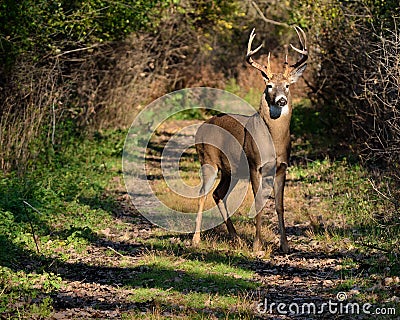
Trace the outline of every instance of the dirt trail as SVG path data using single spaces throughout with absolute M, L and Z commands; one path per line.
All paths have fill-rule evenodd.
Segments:
M 103 230 L 97 239 L 82 254 L 74 253 L 66 263 L 54 266 L 55 272 L 61 275 L 65 284 L 53 298 L 55 303 L 52 318 L 57 319 L 115 319 L 121 318 L 124 312 L 141 310 L 144 318 L 155 306 L 153 301 L 135 302 L 133 298 L 135 287 L 127 287 L 123 284 L 148 271 L 136 264 L 146 253 L 157 251 L 143 241 L 149 239 L 160 233 L 159 229 L 148 222 L 136 211 L 127 194 L 121 178 L 116 176 L 114 183 L 116 188 L 108 191 L 116 196 L 118 201 L 113 224 Z M 291 319 L 291 315 L 277 314 L 276 305 L 280 303 L 291 304 L 314 303 L 319 306 L 330 299 L 336 300 L 335 288 L 341 281 L 341 272 L 344 255 L 336 249 L 311 239 L 307 234 L 310 229 L 309 223 L 295 224 L 288 219 L 287 227 L 289 241 L 291 245 L 291 254 L 285 255 L 273 251 L 269 259 L 243 259 L 244 267 L 254 272 L 254 281 L 260 284 L 257 289 L 246 293 L 251 301 L 254 310 L 250 311 L 251 318 Z M 193 252 L 187 237 L 178 237 L 166 234 L 171 240 L 178 239 L 182 254 Z M 309 319 L 316 318 L 323 319 L 346 318 L 346 316 L 336 316 L 325 312 L 320 315 L 298 315 L 295 319 Z M 286 192 L 290 194 L 292 189 L 298 187 L 297 183 L 289 181 Z M 363 316 L 352 315 L 347 319 L 363 319 Z M 171 311 L 166 311 L 159 316 L 171 316 Z M 211 319 L 218 318 L 212 311 L 208 313 Z M 267 301 L 267 311 L 264 304 L 259 305 L 259 313 L 256 305 Z M 271 303 L 275 303 L 271 313 L 269 309 Z M 288 211 L 285 215 L 290 216 L 292 212 Z M 170 130 L 174 131 L 174 127 L 169 126 Z
M 130 298 L 133 289 L 124 289 L 121 280 L 126 281 L 134 278 L 138 273 L 147 271 L 132 267 L 141 257 L 143 253 L 151 249 L 139 243 L 138 240 L 152 237 L 156 229 L 139 216 L 131 206 L 125 196 L 121 198 L 121 209 L 120 216 L 114 220 L 115 225 L 103 231 L 105 238 L 91 244 L 84 255 L 75 255 L 64 265 L 58 267 L 57 271 L 66 280 L 63 287 L 54 298 L 55 304 L 55 311 L 52 317 L 56 319 L 88 318 L 105 319 L 120 318 L 123 312 L 130 310 L 152 311 L 153 306 L 151 302 L 135 303 Z M 318 244 L 300 233 L 299 227 L 288 226 L 288 233 L 293 252 L 288 255 L 274 253 L 268 261 L 260 259 L 248 263 L 247 268 L 254 271 L 256 276 L 254 280 L 262 284 L 258 290 L 250 293 L 254 302 L 254 316 L 264 318 L 288 319 L 285 315 L 257 314 L 256 304 L 266 299 L 270 302 L 290 304 L 294 302 L 299 303 L 315 303 L 319 305 L 335 297 L 331 289 L 337 286 L 340 282 L 340 274 L 342 255 L 337 253 L 323 253 Z M 332 319 L 332 314 L 320 318 Z M 259 310 L 263 311 L 264 305 Z

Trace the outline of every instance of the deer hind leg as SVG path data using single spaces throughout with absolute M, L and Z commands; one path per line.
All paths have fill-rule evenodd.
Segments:
M 231 237 L 237 238 L 237 234 L 229 215 L 227 207 L 227 199 L 231 191 L 237 183 L 238 179 L 231 180 L 231 175 L 222 173 L 220 182 L 214 192 L 213 195 L 214 200 L 217 205 Z
M 261 231 L 261 218 L 263 206 L 261 178 L 261 173 L 257 171 L 251 171 L 250 175 L 252 188 L 254 196 L 256 216 L 255 215 L 256 233 L 253 245 L 253 252 L 257 252 L 262 250 Z
M 209 193 L 216 179 L 218 170 L 212 166 L 208 164 L 204 164 L 201 168 L 202 186 L 200 190 L 199 196 L 199 207 L 196 219 L 196 223 L 195 230 L 192 240 L 192 245 L 197 246 L 200 242 L 200 236 L 202 219 L 202 215 L 207 194 Z
M 286 173 L 287 163 L 281 163 L 277 170 L 276 177 L 274 183 L 275 203 L 276 211 L 278 216 L 278 220 L 280 233 L 280 248 L 284 253 L 288 253 L 289 247 L 287 239 L 285 226 L 284 219 L 284 207 L 283 202 L 284 192 Z

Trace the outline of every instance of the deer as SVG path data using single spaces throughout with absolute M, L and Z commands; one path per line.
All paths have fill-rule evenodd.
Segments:
M 239 179 L 246 178 L 250 181 L 254 197 L 255 215 L 255 236 L 253 244 L 253 252 L 262 251 L 262 237 L 261 233 L 262 213 L 265 204 L 270 197 L 274 198 L 280 236 L 280 250 L 284 253 L 288 253 L 289 249 L 284 220 L 284 191 L 291 148 L 290 129 L 290 124 L 292 112 L 292 100 L 290 90 L 290 86 L 298 81 L 306 68 L 308 56 L 306 33 L 300 27 L 294 26 L 300 43 L 300 49 L 290 44 L 291 48 L 300 55 L 298 60 L 290 66 L 288 62 L 288 47 L 286 46 L 286 54 L 282 73 L 273 73 L 271 69 L 269 52 L 266 66 L 255 61 L 252 57 L 263 47 L 263 43 L 252 51 L 252 43 L 256 35 L 254 28 L 249 37 L 246 56 L 246 62 L 259 71 L 265 83 L 265 88 L 262 95 L 258 111 L 251 116 L 224 113 L 213 117 L 203 123 L 198 129 L 195 136 L 195 147 L 201 166 L 201 175 L 202 181 L 199 194 L 198 209 L 192 241 L 192 246 L 198 246 L 200 242 L 200 237 L 202 218 L 206 197 L 211 190 L 220 171 L 220 180 L 213 193 L 214 200 L 221 214 L 230 236 L 235 239 L 239 238 L 228 212 L 226 200 Z M 243 160 L 247 165 L 249 170 L 241 170 Z M 272 185 L 269 189 L 267 179 L 271 180 L 271 175 L 273 180 Z M 218 141 L 214 144 L 209 141 Z M 228 133 L 222 135 L 222 131 Z

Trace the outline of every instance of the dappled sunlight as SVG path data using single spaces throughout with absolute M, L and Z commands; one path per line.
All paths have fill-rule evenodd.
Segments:
M 3 1 L 0 13 L 0 259 L 0 319 L 244 319 L 398 319 L 400 314 L 400 232 L 399 213 L 400 177 L 399 76 L 400 2 L 396 0 L 362 1 L 319 0 L 263 1 L 124 0 L 46 1 Z M 227 209 L 237 234 L 217 207 L 213 195 L 222 177 L 222 186 L 214 197 L 222 200 L 228 187 L 227 177 L 244 158 L 234 157 L 229 166 L 209 146 L 224 135 L 204 125 L 195 149 L 194 137 L 201 124 L 214 116 L 223 122 L 224 131 L 237 133 L 240 151 L 244 145 L 253 182 L 261 173 L 263 186 L 276 184 L 286 168 L 284 186 L 284 217 L 289 250 L 279 227 L 280 196 L 264 187 L 260 239 L 254 243 L 256 232 L 254 195 L 248 180 L 241 180 L 227 198 Z M 252 125 L 262 145 L 273 146 L 269 161 L 259 162 L 250 140 Z M 250 121 L 239 127 L 220 112 L 251 115 L 261 108 L 262 118 Z M 207 192 L 199 234 L 195 232 L 202 178 Z M 231 140 L 220 139 L 225 156 L 237 147 Z M 282 162 L 279 171 L 264 164 Z M 140 175 L 133 165 L 139 159 Z M 223 166 L 225 175 L 214 171 Z

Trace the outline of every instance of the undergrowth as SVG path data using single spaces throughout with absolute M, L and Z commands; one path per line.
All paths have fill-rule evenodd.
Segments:
M 55 153 L 51 159 L 46 158 L 35 164 L 35 170 L 30 171 L 22 178 L 12 174 L 0 176 L 0 271 L 1 275 L 0 312 L 28 317 L 47 317 L 52 309 L 52 298 L 48 295 L 60 288 L 62 279 L 57 275 L 47 271 L 52 263 L 59 261 L 67 261 L 71 253 L 84 251 L 88 244 L 97 238 L 97 231 L 111 223 L 115 201 L 105 191 L 110 179 L 121 172 L 120 162 L 124 132 L 118 131 L 102 134 L 98 133 L 90 139 L 72 141 L 63 148 L 63 152 Z
M 55 309 L 54 298 L 67 281 L 53 265 L 67 265 L 73 258 L 89 256 L 88 247 L 105 239 L 103 231 L 115 226 L 118 203 L 117 194 L 109 191 L 117 188 L 115 178 L 121 178 L 121 158 L 125 131 L 97 133 L 88 139 L 73 139 L 62 150 L 42 159 L 22 178 L 15 174 L 0 176 L 0 313 L 11 318 L 49 318 Z M 335 157 L 325 144 L 332 142 L 331 136 L 314 143 L 320 137 L 324 122 L 317 110 L 304 101 L 297 104 L 293 122 L 294 139 L 293 164 L 289 169 L 286 202 L 288 224 L 309 223 L 308 238 L 323 243 L 326 249 L 350 255 L 342 264 L 342 285 L 333 290 L 358 290 L 371 288 L 375 280 L 398 275 L 398 241 L 400 230 L 389 213 L 394 211 L 391 205 L 376 193 L 369 179 L 369 172 L 353 157 L 337 152 Z M 128 299 L 139 308 L 126 312 L 123 318 L 132 319 L 143 317 L 161 319 L 166 314 L 181 314 L 189 318 L 208 318 L 210 314 L 220 317 L 250 319 L 254 292 L 262 285 L 253 268 L 257 261 L 246 246 L 235 248 L 217 234 L 205 233 L 206 240 L 197 251 L 187 246 L 190 236 L 172 236 L 162 230 L 147 237 L 135 235 L 139 243 L 147 249 L 134 260 L 129 260 L 126 252 L 108 247 L 107 254 L 121 256 L 119 268 L 108 270 L 117 274 L 126 270 L 132 277 L 120 277 L 118 289 L 131 290 Z M 239 234 L 252 236 L 251 222 L 240 214 L 234 218 Z M 198 168 L 189 157 L 180 161 L 186 169 L 185 177 L 190 180 L 190 171 L 196 176 Z M 374 291 L 374 302 L 391 298 L 388 289 L 382 288 Z M 161 187 L 158 194 L 168 197 L 170 202 L 174 203 L 174 196 Z M 266 229 L 265 238 L 275 238 L 274 233 Z M 126 224 L 125 231 L 130 238 L 131 225 Z M 264 258 L 269 260 L 272 246 Z M 311 118 L 314 128 L 309 128 Z

